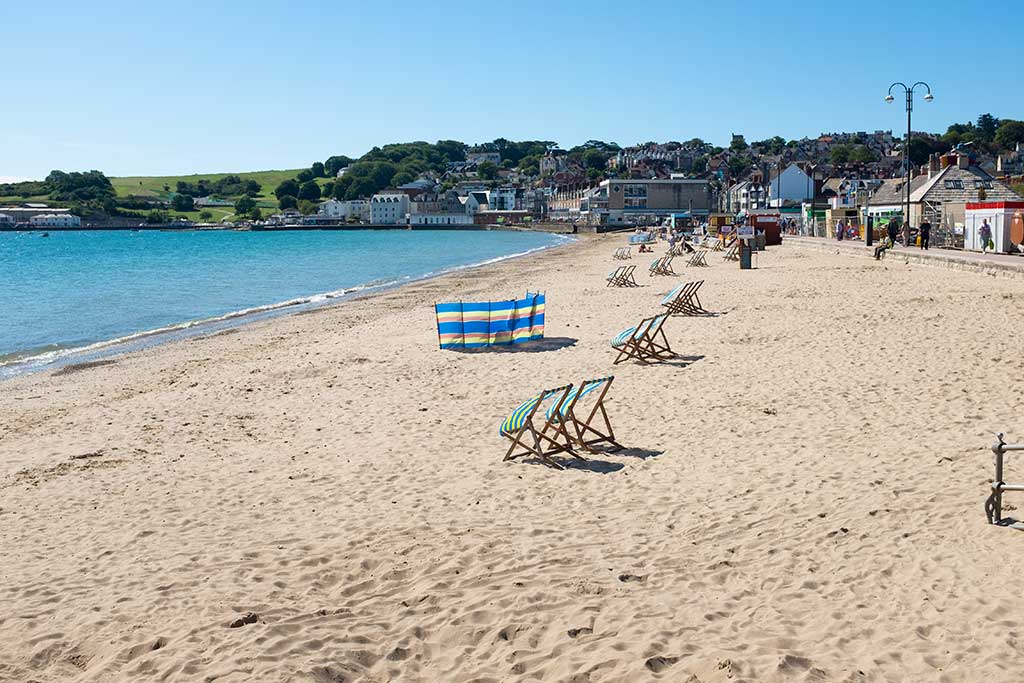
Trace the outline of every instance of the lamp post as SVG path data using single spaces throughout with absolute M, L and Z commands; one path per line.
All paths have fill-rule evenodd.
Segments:
M 911 136 L 911 115 L 913 108 L 913 94 L 916 87 L 923 86 L 927 92 L 923 99 L 927 102 L 931 102 L 934 98 L 927 83 L 919 82 L 909 86 L 901 82 L 894 82 L 889 88 L 885 101 L 891 104 L 895 99 L 892 94 L 893 90 L 898 86 L 904 89 L 906 95 L 907 133 L 904 148 L 904 163 L 906 171 L 906 207 L 904 229 L 904 246 L 909 246 L 910 236 L 910 224 L 911 164 L 909 154 L 909 147 Z

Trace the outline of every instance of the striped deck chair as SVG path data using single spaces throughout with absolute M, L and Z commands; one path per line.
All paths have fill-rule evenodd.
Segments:
M 708 250 L 704 248 L 699 248 L 694 251 L 687 262 L 687 267 L 704 267 L 708 266 L 706 259 L 706 254 Z
M 723 250 L 723 245 L 720 239 L 708 236 L 707 240 L 711 245 L 705 244 L 714 252 L 719 252 Z
M 596 452 L 592 446 L 603 443 L 609 443 L 617 450 L 624 448 L 615 441 L 614 435 L 603 400 L 612 383 L 614 376 L 588 380 L 570 391 L 567 398 L 560 407 L 553 405 L 548 409 L 547 416 L 567 425 L 570 439 L 584 450 L 592 453 Z M 589 411 L 584 404 L 590 405 Z M 588 400 L 588 395 L 594 398 Z
M 580 455 L 574 452 L 565 420 L 560 419 L 562 407 L 574 387 L 570 384 L 557 388 L 543 391 L 518 406 L 502 423 L 499 430 L 500 434 L 512 442 L 502 461 L 508 461 L 519 457 L 533 455 L 545 463 L 558 469 L 565 469 L 562 465 L 551 459 L 551 454 L 568 453 L 576 458 L 583 459 Z M 542 416 L 544 421 L 537 423 Z M 542 410 L 546 403 L 548 408 Z
M 671 291 L 661 300 L 661 305 L 667 308 L 670 314 L 699 315 L 707 313 L 700 303 L 697 293 L 705 281 L 701 280 L 682 284 Z
M 653 360 L 664 360 L 674 356 L 662 328 L 670 313 L 663 313 L 656 316 L 642 320 L 638 325 L 623 331 L 610 343 L 619 353 L 613 364 L 617 364 L 631 358 L 645 364 Z
M 607 279 L 607 286 L 626 287 L 635 287 L 639 286 L 633 275 L 636 267 L 634 264 L 629 266 L 622 266 L 610 273 Z
M 728 249 L 723 256 L 723 259 L 727 261 L 735 261 L 739 260 L 738 249 L 738 244 L 733 243 Z
M 631 258 L 630 247 L 621 247 L 615 251 L 614 258 L 618 260 L 627 260 Z
M 617 286 L 618 280 L 623 272 L 626 268 L 626 266 L 619 266 L 609 273 L 606 279 L 606 286 Z
M 649 267 L 649 276 L 660 275 L 670 276 L 675 274 L 671 267 L 673 256 L 669 255 L 653 260 Z

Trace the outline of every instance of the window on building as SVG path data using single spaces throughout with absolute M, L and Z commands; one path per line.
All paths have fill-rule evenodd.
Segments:
M 974 185 L 975 189 L 982 189 L 980 188 L 991 189 L 992 187 L 992 182 L 988 180 L 975 180 Z
M 963 180 L 959 179 L 954 179 L 950 180 L 945 180 L 944 184 L 946 189 L 964 189 L 964 185 Z

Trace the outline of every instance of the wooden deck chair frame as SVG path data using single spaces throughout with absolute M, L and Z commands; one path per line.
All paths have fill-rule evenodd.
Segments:
M 606 277 L 606 286 L 618 286 L 617 282 L 622 273 L 626 268 L 626 266 L 619 266 Z
M 686 267 L 704 267 L 708 266 L 706 259 L 707 248 L 700 248 L 695 250 L 687 262 Z
M 628 266 L 622 266 L 616 270 L 613 274 L 609 276 L 607 286 L 626 287 L 635 287 L 640 286 L 636 282 L 633 273 L 636 268 L 635 264 Z
M 619 353 L 613 364 L 617 364 L 629 359 L 633 359 L 645 364 L 650 364 L 651 359 L 659 361 L 674 357 L 675 353 L 671 349 L 663 330 L 664 321 L 669 317 L 669 313 L 664 313 L 645 319 L 636 327 L 634 334 L 627 338 L 624 344 L 616 349 Z
M 700 302 L 697 294 L 704 282 L 704 280 L 686 283 L 679 288 L 675 297 L 667 302 L 663 301 L 662 305 L 668 310 L 669 314 L 699 315 L 707 313 Z
M 618 451 L 624 447 L 617 442 L 604 404 L 605 397 L 614 379 L 614 375 L 606 377 L 584 381 L 572 395 L 565 408 L 561 411 L 563 421 L 570 426 L 570 439 L 583 449 L 591 453 L 597 452 L 592 446 L 603 443 L 609 443 Z M 588 386 L 605 383 L 598 391 L 597 398 L 589 412 L 582 419 L 576 411 L 577 403 L 581 397 L 586 397 Z
M 734 261 L 739 259 L 738 252 L 738 245 L 734 243 L 728 249 L 723 256 L 723 259 L 727 261 Z
M 544 463 L 557 469 L 565 469 L 563 466 L 549 457 L 559 453 L 568 453 L 578 459 L 585 459 L 573 450 L 571 438 L 564 421 L 558 419 L 562 407 L 574 385 L 569 384 L 564 386 L 542 391 L 520 426 L 514 433 L 501 430 L 501 434 L 512 442 L 502 461 L 508 461 L 521 457 L 534 455 Z M 538 429 L 534 421 L 536 415 L 545 402 L 552 397 L 556 397 L 555 407 L 549 418 L 546 410 L 540 412 L 544 419 L 542 426 Z M 516 452 L 517 447 L 521 448 L 521 452 Z
M 719 252 L 723 250 L 723 246 L 722 241 L 716 238 L 711 238 L 711 245 L 710 249 L 714 252 Z

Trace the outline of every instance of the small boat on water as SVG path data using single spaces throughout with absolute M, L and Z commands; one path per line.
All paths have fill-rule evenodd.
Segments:
M 43 232 L 45 233 L 42 233 L 41 237 L 49 237 L 49 233 L 47 232 Z

